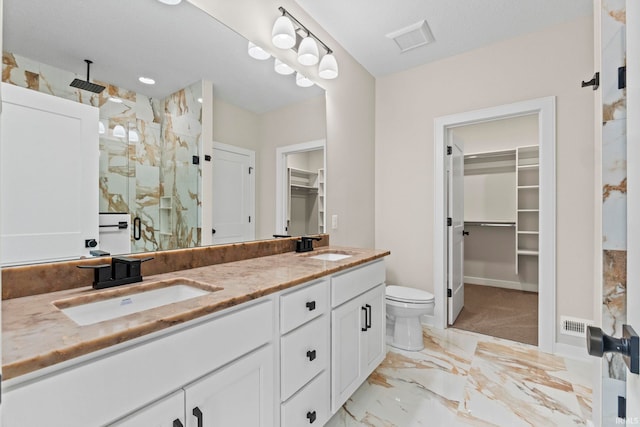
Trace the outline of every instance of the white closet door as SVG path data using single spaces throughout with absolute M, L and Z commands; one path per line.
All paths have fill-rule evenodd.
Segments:
M 453 151 L 449 157 L 449 177 L 448 212 L 452 222 L 448 229 L 448 243 L 449 260 L 448 289 L 451 294 L 448 300 L 448 323 L 453 324 L 464 306 L 464 243 L 463 239 L 464 225 L 464 147 L 462 141 L 452 137 L 451 145 Z
M 0 125 L 0 212 L 2 216 L 1 241 L 2 265 L 6 265 L 76 258 L 89 254 L 90 249 L 85 247 L 85 239 L 98 239 L 98 167 L 99 157 L 98 124 L 99 112 L 97 108 L 28 89 L 2 83 L 2 109 Z
M 255 175 L 254 171 L 255 163 L 255 154 L 251 151 L 223 144 L 215 143 L 213 151 L 213 187 L 212 225 L 214 230 L 213 239 L 214 244 L 228 243 L 255 240 L 254 189 Z

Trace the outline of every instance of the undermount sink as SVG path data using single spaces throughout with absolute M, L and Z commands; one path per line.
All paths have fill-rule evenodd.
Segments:
M 348 258 L 352 256 L 352 255 L 341 254 L 333 253 L 324 253 L 317 255 L 311 256 L 308 258 L 315 259 L 329 261 L 336 261 Z
M 337 261 L 352 257 L 355 254 L 350 252 L 341 250 L 320 250 L 310 254 L 305 254 L 305 258 L 306 257 L 313 259 L 328 261 Z
M 178 302 L 206 295 L 224 289 L 201 284 L 187 280 L 173 280 L 169 282 L 162 282 L 139 285 L 124 289 L 114 289 L 54 302 L 54 305 L 78 325 L 83 326 L 113 319 Z

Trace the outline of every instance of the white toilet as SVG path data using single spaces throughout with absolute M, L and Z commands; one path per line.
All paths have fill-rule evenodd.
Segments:
M 392 285 L 386 287 L 387 339 L 387 344 L 404 350 L 413 351 L 421 351 L 424 347 L 421 322 L 420 321 L 420 316 L 428 314 L 433 314 L 434 304 L 434 297 L 431 293 L 418 289 Z

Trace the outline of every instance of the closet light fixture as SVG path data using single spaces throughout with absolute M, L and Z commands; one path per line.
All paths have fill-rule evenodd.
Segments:
M 274 70 L 279 74 L 284 75 L 288 75 L 292 74 L 296 71 L 295 70 L 287 64 L 283 62 L 279 59 L 275 57 Z
M 264 60 L 268 59 L 272 56 L 259 46 L 250 41 L 248 43 L 248 54 L 253 58 L 259 60 Z
M 320 63 L 318 70 L 318 77 L 325 79 L 333 79 L 338 77 L 338 64 L 333 52 L 329 47 L 283 7 L 278 8 L 282 15 L 278 17 L 274 25 L 272 33 L 272 40 L 275 46 L 282 49 L 293 49 L 297 54 L 298 62 L 305 66 L 312 66 Z M 321 59 L 319 46 L 321 46 L 326 52 Z M 276 63 L 276 71 L 278 66 Z
M 126 132 L 124 126 L 120 125 L 116 125 L 113 130 L 113 136 L 119 138 L 125 138 L 126 136 Z

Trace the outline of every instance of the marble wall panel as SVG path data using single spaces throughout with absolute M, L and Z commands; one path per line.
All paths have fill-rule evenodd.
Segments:
M 626 118 L 626 91 L 618 89 L 618 68 L 626 64 L 625 19 L 625 0 L 602 0 L 601 27 L 602 68 L 600 72 L 600 84 L 603 102 L 603 122 Z
M 139 240 L 132 240 L 132 251 L 137 252 L 145 252 L 157 250 L 159 246 L 160 221 L 159 216 L 160 190 L 160 170 L 159 166 L 151 166 L 136 164 L 135 195 L 135 200 L 134 209 L 132 213 L 132 217 L 139 217 L 141 221 L 141 231 Z
M 603 193 L 602 197 L 603 235 L 603 250 L 626 250 L 626 222 L 627 182 L 626 159 L 626 119 L 608 121 L 603 125 L 602 136 L 602 173 Z

